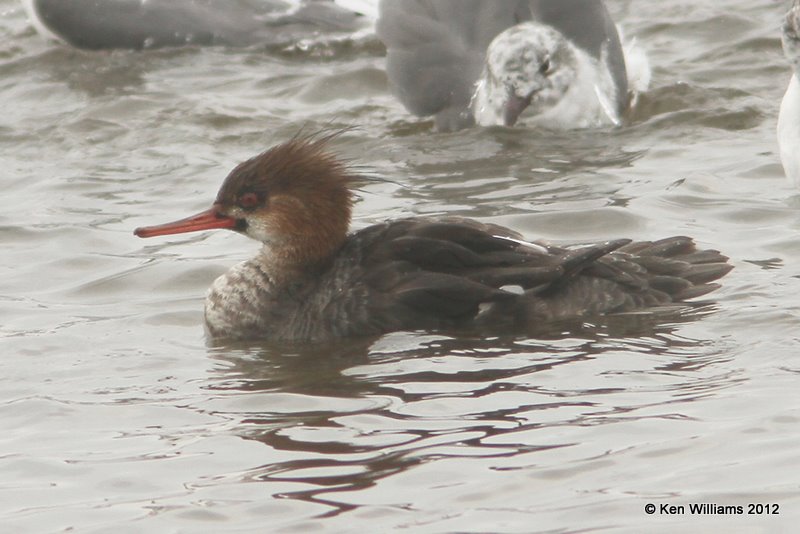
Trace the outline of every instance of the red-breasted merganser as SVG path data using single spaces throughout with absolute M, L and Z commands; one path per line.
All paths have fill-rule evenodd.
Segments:
M 621 239 L 573 248 L 526 242 L 520 234 L 503 227 L 461 218 L 407 218 L 374 225 L 348 235 L 352 204 L 351 182 L 357 177 L 326 148 L 332 135 L 298 136 L 238 165 L 225 180 L 211 209 L 177 222 L 136 229 L 136 236 L 148 237 L 221 228 L 237 231 L 263 243 L 260 253 L 217 278 L 206 297 L 205 317 L 209 333 L 214 337 L 245 339 L 265 338 L 296 341 L 317 341 L 340 337 L 375 335 L 400 330 L 528 329 L 552 321 L 639 310 L 682 301 L 709 293 L 719 286 L 713 282 L 731 270 L 726 257 L 713 250 L 698 250 L 690 237 L 671 237 L 650 243 Z

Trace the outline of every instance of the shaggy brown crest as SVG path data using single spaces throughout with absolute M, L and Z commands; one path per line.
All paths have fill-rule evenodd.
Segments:
M 220 189 L 215 204 L 221 213 L 245 221 L 241 228 L 242 232 L 269 245 L 276 260 L 292 264 L 304 265 L 323 261 L 334 253 L 345 240 L 351 217 L 353 198 L 349 187 L 354 178 L 347 165 L 328 151 L 329 142 L 342 132 L 328 134 L 314 134 L 296 137 L 240 164 L 228 175 Z

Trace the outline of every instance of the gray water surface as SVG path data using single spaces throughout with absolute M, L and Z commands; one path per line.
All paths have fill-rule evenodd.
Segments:
M 388 92 L 380 46 L 368 37 L 333 43 L 310 40 L 288 48 L 84 52 L 42 40 L 31 28 L 18 1 L 0 0 L 0 168 L 3 190 L 0 216 L 0 531 L 18 533 L 67 532 L 792 532 L 800 516 L 800 406 L 797 326 L 800 313 L 800 197 L 782 175 L 774 134 L 778 105 L 791 71 L 780 50 L 779 27 L 787 4 L 771 0 L 608 0 L 616 20 L 649 52 L 654 81 L 627 125 L 615 130 L 558 133 L 492 128 L 436 135 L 431 122 L 412 118 Z M 236 163 L 294 135 L 300 128 L 359 126 L 336 141 L 336 150 L 374 177 L 360 187 L 354 227 L 414 214 L 455 214 L 508 225 L 532 238 L 569 242 L 625 237 L 651 239 L 684 233 L 729 255 L 735 268 L 702 307 L 664 319 L 631 317 L 544 338 L 474 338 L 407 332 L 322 346 L 209 344 L 201 328 L 204 292 L 214 278 L 257 249 L 257 244 L 229 231 L 146 240 L 133 237 L 134 227 L 172 220 L 207 208 L 224 176 Z M 745 506 L 743 515 L 690 515 L 689 502 Z M 645 514 L 647 503 L 687 506 L 684 515 Z M 747 503 L 776 503 L 781 515 L 747 515 Z

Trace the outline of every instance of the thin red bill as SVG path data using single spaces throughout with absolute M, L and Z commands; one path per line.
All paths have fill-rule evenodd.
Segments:
M 220 214 L 215 207 L 210 208 L 210 209 L 183 219 L 159 225 L 136 228 L 134 234 L 139 237 L 143 238 L 184 233 L 214 229 L 232 229 L 236 227 L 237 223 L 237 219 Z

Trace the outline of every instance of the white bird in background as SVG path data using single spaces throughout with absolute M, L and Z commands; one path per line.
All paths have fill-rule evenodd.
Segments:
M 598 60 L 573 44 L 562 34 L 549 26 L 530 21 L 516 25 L 500 33 L 491 43 L 486 53 L 484 69 L 478 81 L 470 108 L 477 124 L 484 126 L 498 125 L 513 126 L 524 111 L 529 118 L 527 125 L 566 129 L 619 125 L 621 120 L 617 92 L 624 89 L 616 85 L 611 72 L 602 58 Z
M 800 186 L 800 82 L 798 78 L 798 71 L 800 67 L 800 0 L 794 0 L 793 4 L 786 15 L 782 29 L 782 42 L 785 55 L 792 64 L 793 72 L 787 89 L 782 101 L 780 108 L 777 127 L 777 135 L 780 155 L 786 176 L 795 186 Z
M 499 2 L 491 0 L 381 0 L 377 32 L 387 47 L 387 72 L 394 92 L 409 111 L 420 116 L 434 115 L 438 130 L 449 131 L 475 125 L 513 125 L 520 121 L 525 125 L 561 129 L 618 125 L 634 94 L 646 89 L 650 78 L 649 63 L 635 43 L 623 49 L 617 29 L 601 0 L 536 0 Z

